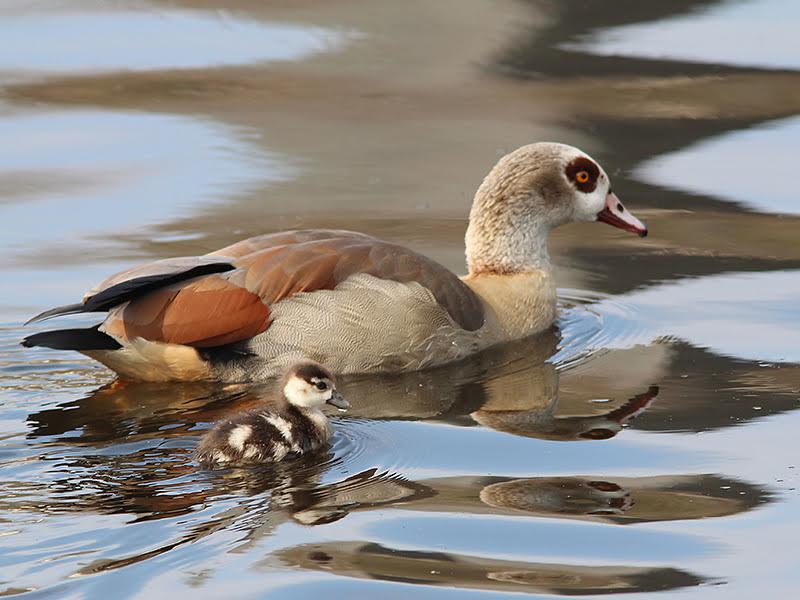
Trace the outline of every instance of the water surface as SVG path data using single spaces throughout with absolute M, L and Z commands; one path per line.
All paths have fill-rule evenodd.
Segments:
M 34 598 L 161 597 L 185 593 L 208 597 L 479 598 L 624 595 L 699 598 L 793 597 L 797 586 L 799 374 L 797 345 L 800 251 L 792 160 L 800 105 L 800 75 L 787 47 L 794 5 L 787 1 L 641 3 L 468 1 L 347 3 L 171 2 L 8 3 L 1 8 L 0 229 L 2 235 L 0 339 L 0 593 Z M 201 435 L 216 418 L 268 399 L 273 385 L 139 384 L 115 381 L 108 371 L 78 354 L 20 348 L 24 319 L 50 306 L 72 302 L 105 274 L 143 260 L 204 253 L 249 235 L 295 227 L 342 227 L 361 230 L 410 246 L 462 273 L 465 219 L 474 190 L 497 157 L 519 145 L 544 138 L 578 145 L 604 163 L 622 200 L 651 227 L 645 240 L 596 224 L 570 225 L 552 234 L 551 248 L 561 289 L 557 329 L 433 371 L 396 376 L 345 378 L 341 386 L 354 408 L 335 417 L 333 443 L 321 453 L 272 467 L 206 472 L 191 457 Z M 722 33 L 744 28 L 755 33 L 719 43 Z M 94 320 L 69 317 L 64 326 Z

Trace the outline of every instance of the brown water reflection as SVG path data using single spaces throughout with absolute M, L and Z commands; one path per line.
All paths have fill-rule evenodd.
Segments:
M 403 550 L 366 542 L 338 542 L 334 544 L 304 545 L 282 551 L 279 556 L 292 567 L 331 572 L 346 576 L 431 586 L 443 586 L 476 590 L 487 590 L 568 595 L 583 595 L 670 590 L 683 587 L 700 585 L 704 580 L 694 574 L 676 569 L 661 568 L 605 566 L 590 566 L 515 562 L 445 553 Z
M 143 3 L 11 3 L 0 7 L 0 39 L 25 41 L 1 60 L 0 239 L 3 244 L 0 358 L 0 594 L 34 590 L 58 597 L 162 595 L 187 591 L 213 596 L 302 598 L 314 593 L 347 597 L 498 597 L 506 592 L 575 595 L 676 590 L 689 597 L 789 597 L 797 587 L 795 551 L 800 475 L 794 461 L 800 390 L 796 295 L 800 257 L 792 176 L 738 167 L 704 191 L 670 171 L 651 182 L 642 166 L 703 154 L 697 169 L 756 153 L 744 131 L 769 131 L 770 155 L 794 148 L 792 117 L 800 113 L 800 74 L 794 70 L 593 54 L 593 45 L 574 46 L 618 26 L 723 10 L 749 10 L 774 26 L 758 32 L 766 47 L 785 30 L 776 0 L 642 2 L 467 0 L 356 3 L 181 0 Z M 649 222 L 651 237 L 634 240 L 592 223 L 560 229 L 550 240 L 564 309 L 557 330 L 441 369 L 395 377 L 352 377 L 341 383 L 354 409 L 334 419 L 333 446 L 318 454 L 272 468 L 207 473 L 198 470 L 191 453 L 211 420 L 269 398 L 271 387 L 122 384 L 82 357 L 20 349 L 21 320 L 43 308 L 68 302 L 104 275 L 133 261 L 202 253 L 249 235 L 306 225 L 358 229 L 411 246 L 462 272 L 465 217 L 474 189 L 499 154 L 540 138 L 578 144 L 607 166 L 617 193 Z M 156 20 L 160 33 L 148 49 L 132 34 Z M 300 37 L 281 39 L 290 57 L 276 58 L 276 32 L 290 30 Z M 722 21 L 714 47 L 737 43 Z M 68 69 L 44 68 L 61 59 Z M 64 43 L 82 31 L 81 44 Z
M 584 369 L 577 381 L 568 372 L 560 377 L 554 365 L 542 362 L 542 357 L 553 353 L 553 334 L 504 347 L 440 369 L 379 379 L 351 377 L 339 385 L 354 406 L 347 417 L 337 419 L 338 448 L 301 461 L 213 480 L 211 489 L 177 494 L 174 480 L 198 475 L 191 451 L 207 424 L 231 412 L 269 402 L 275 391 L 272 385 L 164 384 L 113 381 L 82 398 L 29 414 L 27 437 L 43 450 L 45 459 L 58 462 L 57 476 L 45 488 L 32 487 L 41 494 L 56 491 L 59 500 L 46 507 L 46 512 L 96 511 L 137 515 L 137 520 L 167 518 L 186 513 L 218 496 L 234 493 L 252 496 L 269 493 L 276 504 L 305 526 L 338 520 L 352 511 L 398 505 L 416 510 L 468 513 L 514 514 L 515 510 L 537 515 L 602 517 L 618 523 L 722 516 L 746 510 L 769 500 L 769 493 L 755 486 L 710 475 L 675 475 L 639 478 L 546 477 L 520 479 L 479 476 L 408 480 L 391 472 L 392 467 L 368 469 L 340 480 L 322 485 L 325 473 L 363 452 L 374 452 L 360 430 L 367 419 L 418 420 L 471 427 L 477 424 L 505 433 L 554 441 L 605 440 L 618 434 L 629 420 L 646 411 L 659 393 L 656 386 L 626 399 L 617 391 L 639 382 L 604 381 L 604 361 L 599 361 L 599 373 Z M 405 466 L 424 466 L 425 458 L 410 450 L 405 451 Z M 559 398 L 560 379 L 572 389 L 570 402 Z M 592 406 L 589 398 L 615 398 Z M 577 398 L 575 385 L 589 384 Z M 81 483 L 77 473 L 92 474 Z M 544 354 L 529 351 L 539 346 Z
M 347 416 L 374 419 L 421 419 L 468 426 L 477 424 L 511 434 L 563 441 L 608 439 L 619 433 L 628 421 L 646 410 L 658 395 L 658 388 L 653 386 L 629 398 L 618 397 L 619 386 L 610 386 L 603 373 L 592 379 L 591 374 L 584 373 L 582 378 L 592 383 L 569 407 L 559 401 L 559 376 L 556 366 L 544 361 L 556 351 L 557 331 L 553 331 L 479 354 L 458 363 L 426 371 L 376 377 L 362 376 L 342 377 L 339 386 L 352 404 Z M 115 380 L 84 397 L 29 415 L 29 438 L 45 437 L 65 443 L 101 445 L 119 440 L 134 441 L 163 435 L 166 426 L 170 436 L 195 435 L 194 426 L 216 420 L 231 412 L 251 408 L 262 402 L 270 402 L 276 391 L 273 383 L 260 385 L 199 383 L 176 385 Z M 591 408 L 590 399 L 609 395 L 616 398 Z M 642 373 L 637 373 L 622 389 L 639 386 Z M 562 414 L 580 410 L 583 414 Z

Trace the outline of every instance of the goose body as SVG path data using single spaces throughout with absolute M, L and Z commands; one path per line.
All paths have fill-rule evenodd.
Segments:
M 202 439 L 197 451 L 197 459 L 203 466 L 236 466 L 250 464 L 277 462 L 291 456 L 298 456 L 318 449 L 328 442 L 330 435 L 328 419 L 322 411 L 324 404 L 330 404 L 344 410 L 350 406 L 337 391 L 331 373 L 321 365 L 311 362 L 302 362 L 292 367 L 284 377 L 282 389 L 283 397 L 272 404 L 236 414 L 217 423 Z
M 46 311 L 32 321 L 75 312 L 108 311 L 106 319 L 95 328 L 49 331 L 28 336 L 22 344 L 80 351 L 128 378 L 146 380 L 198 380 L 249 381 L 273 377 L 298 360 L 308 358 L 324 363 L 336 373 L 395 372 L 417 370 L 457 360 L 493 345 L 531 335 L 551 326 L 556 316 L 556 291 L 546 246 L 547 234 L 552 228 L 568 222 L 599 220 L 644 236 L 647 228 L 627 211 L 611 191 L 608 177 L 595 161 L 576 148 L 560 144 L 540 143 L 525 146 L 503 157 L 484 179 L 475 196 L 466 237 L 468 274 L 460 278 L 436 262 L 406 248 L 360 233 L 336 230 L 287 231 L 250 238 L 203 256 L 168 259 L 136 267 L 112 276 L 88 292 L 80 303 Z

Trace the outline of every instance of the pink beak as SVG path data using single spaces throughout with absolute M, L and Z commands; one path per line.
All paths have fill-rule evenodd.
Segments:
M 607 196 L 604 209 L 598 213 L 597 220 L 601 221 L 629 232 L 635 233 L 642 237 L 647 236 L 648 232 L 646 225 L 630 213 L 623 205 L 617 196 L 613 192 L 609 192 Z

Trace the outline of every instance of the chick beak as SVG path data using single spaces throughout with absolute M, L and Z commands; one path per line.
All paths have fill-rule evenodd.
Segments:
M 637 234 L 641 237 L 647 236 L 648 232 L 646 225 L 630 213 L 623 205 L 617 196 L 613 192 L 609 192 L 606 198 L 605 206 L 601 212 L 597 214 L 597 220 L 604 222 L 618 228 Z
M 331 396 L 326 402 L 337 408 L 342 410 L 346 410 L 350 408 L 350 404 L 338 391 L 334 389 Z

